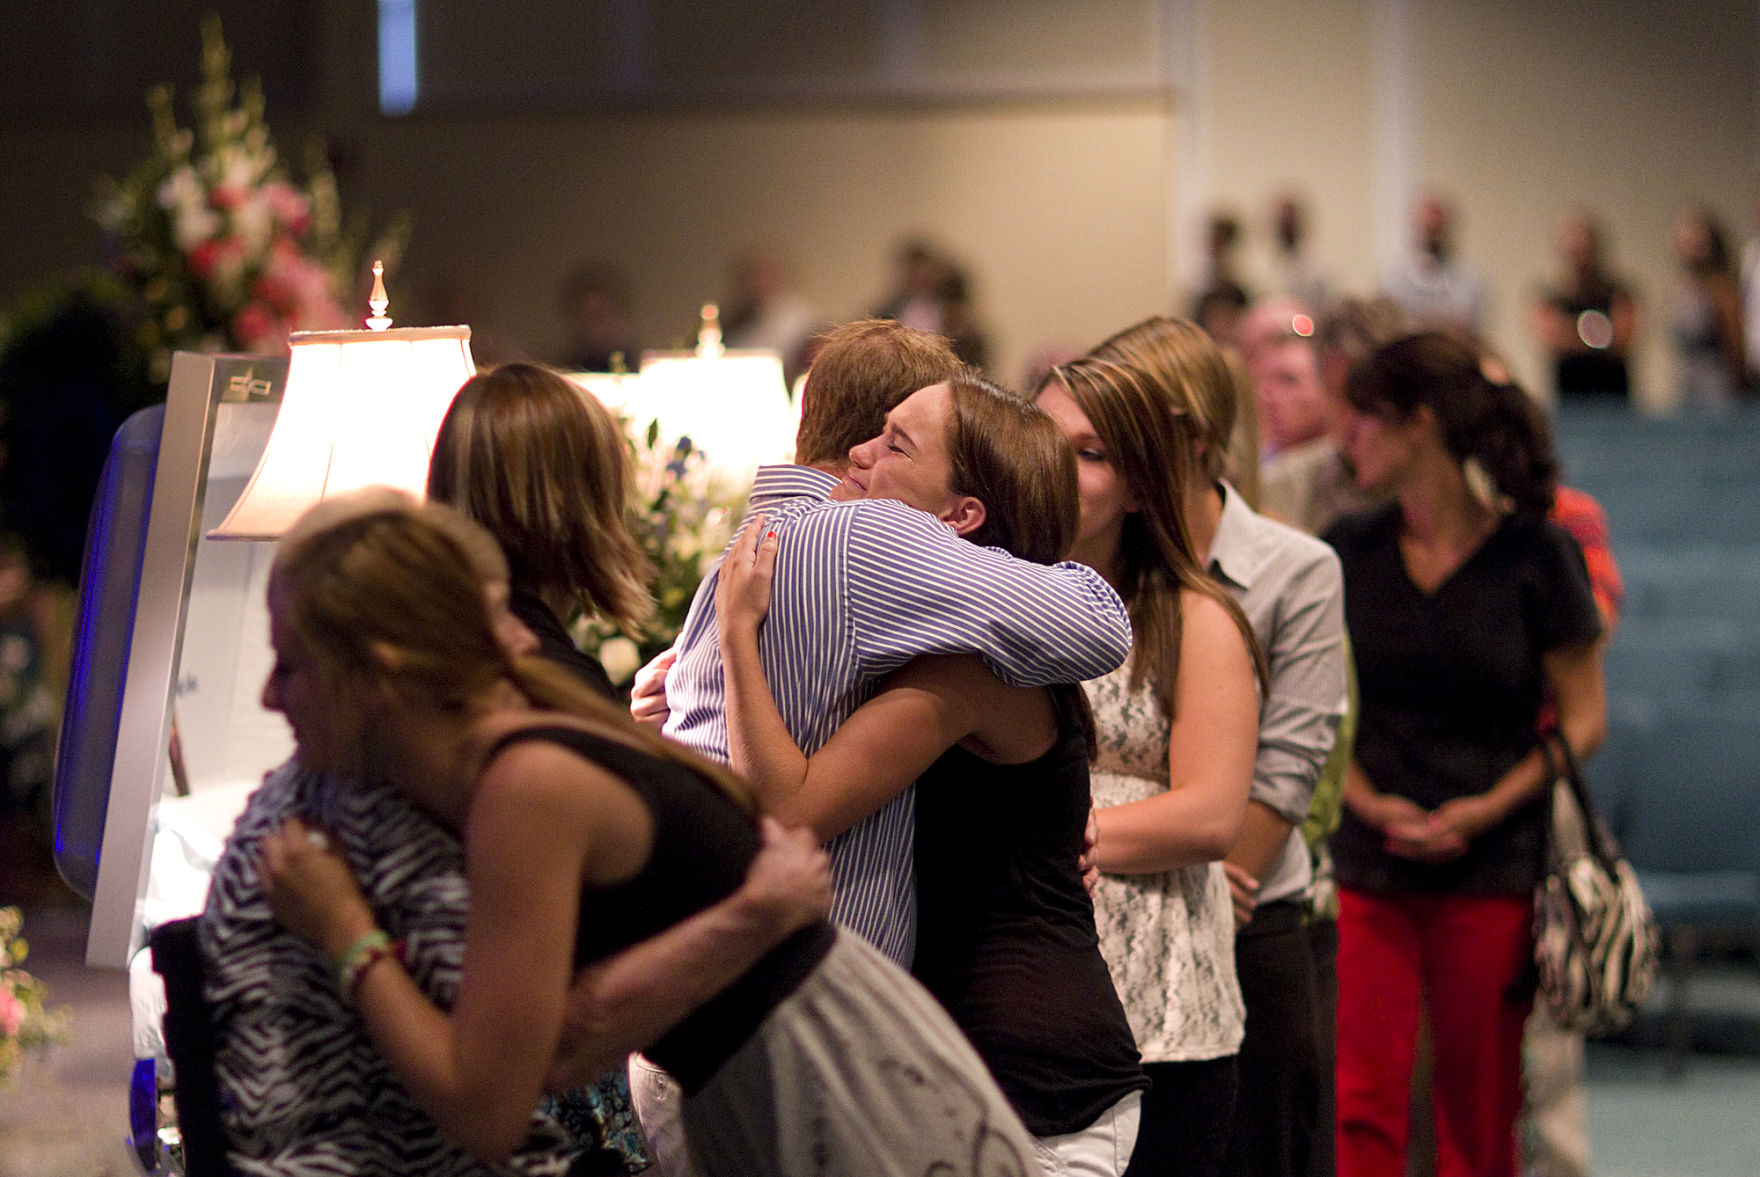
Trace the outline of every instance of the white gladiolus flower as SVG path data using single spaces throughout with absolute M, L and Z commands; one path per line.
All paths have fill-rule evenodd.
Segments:
M 202 243 L 218 235 L 224 225 L 220 217 L 208 204 L 206 189 L 192 167 L 186 165 L 174 170 L 156 190 L 158 204 L 172 214 L 172 230 L 175 243 L 179 250 L 186 254 Z
M 169 211 L 178 211 L 192 205 L 206 205 L 206 191 L 194 168 L 186 164 L 171 171 L 156 190 L 156 199 L 160 206 Z
M 242 246 L 246 257 L 254 259 L 260 258 L 267 252 L 274 230 L 274 218 L 272 208 L 259 192 L 253 191 L 231 210 L 232 226 Z
M 173 232 L 174 240 L 179 250 L 186 254 L 199 245 L 219 235 L 223 228 L 223 220 L 218 214 L 204 205 L 180 208 L 174 217 Z

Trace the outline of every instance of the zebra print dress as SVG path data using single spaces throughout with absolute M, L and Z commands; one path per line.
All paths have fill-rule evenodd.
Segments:
M 261 838 L 289 816 L 299 815 L 327 827 L 348 858 L 381 926 L 404 942 L 406 965 L 417 984 L 443 1008 L 452 1005 L 461 971 L 467 902 L 461 843 L 391 790 L 350 788 L 301 771 L 291 763 L 273 772 L 249 801 L 215 872 L 199 929 L 207 970 L 206 992 L 216 1031 L 216 1071 L 232 1167 L 242 1177 L 422 1174 L 426 1177 L 545 1177 L 605 1171 L 603 1151 L 574 1136 L 549 1112 L 535 1112 L 528 1138 L 507 1165 L 486 1166 L 450 1140 L 406 1094 L 339 993 L 322 956 L 277 925 L 263 895 L 254 864 Z M 626 1128 L 640 1168 L 647 1162 L 633 1122 Z

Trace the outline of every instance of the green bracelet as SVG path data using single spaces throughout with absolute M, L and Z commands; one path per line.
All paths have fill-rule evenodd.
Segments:
M 376 928 L 357 939 L 336 958 L 334 968 L 337 985 L 345 999 L 352 1001 L 354 993 L 366 971 L 379 960 L 392 954 L 392 939 L 388 932 Z

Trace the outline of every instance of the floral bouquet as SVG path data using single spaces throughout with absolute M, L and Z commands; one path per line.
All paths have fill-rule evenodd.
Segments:
M 627 683 L 639 667 L 672 644 L 681 628 L 700 582 L 729 541 L 744 512 L 745 488 L 728 486 L 686 435 L 669 446 L 663 443 L 658 421 L 651 421 L 641 430 L 627 418 L 623 420 L 635 472 L 632 532 L 654 566 L 656 613 L 645 634 L 625 635 L 601 619 L 587 618 L 577 625 L 574 636 L 583 649 L 599 658 L 613 683 Z
M 305 184 L 297 184 L 284 169 L 264 122 L 261 88 L 253 79 L 236 88 L 230 77 L 231 56 L 215 17 L 203 24 L 202 82 L 190 100 L 194 130 L 177 126 L 169 87 L 155 87 L 148 95 L 156 139 L 154 153 L 123 180 L 103 183 L 95 215 L 106 235 L 113 266 L 138 297 L 144 314 L 139 340 L 149 351 L 153 380 L 166 380 L 175 349 L 276 353 L 285 348 L 287 331 L 339 329 L 351 324 L 342 302 L 353 298 L 364 223 L 343 228 L 335 177 L 319 149 L 311 151 Z M 399 252 L 408 227 L 400 222 L 374 252 L 391 264 Z
M 14 1072 L 25 1053 L 43 1054 L 52 1046 L 66 1040 L 66 1010 L 44 1008 L 44 986 L 19 966 L 27 955 L 28 945 L 19 935 L 23 918 L 16 907 L 0 908 L 0 1089 L 10 1085 Z

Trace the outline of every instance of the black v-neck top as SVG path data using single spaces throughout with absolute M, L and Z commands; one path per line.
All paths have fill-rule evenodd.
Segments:
M 1429 809 L 1453 798 L 1485 792 L 1535 745 L 1545 681 L 1541 658 L 1548 651 L 1594 639 L 1601 629 L 1581 551 L 1566 532 L 1542 518 L 1507 515 L 1474 553 L 1430 593 L 1410 579 L 1400 548 L 1401 513 L 1397 502 L 1338 521 L 1323 537 L 1338 551 L 1344 574 L 1347 621 L 1357 664 L 1361 706 L 1354 756 L 1376 790 L 1404 796 Z M 1390 855 L 1383 848 L 1384 836 L 1346 812 L 1331 844 L 1340 884 L 1371 891 L 1495 894 L 1531 891 L 1542 867 L 1544 795 L 1474 841 L 1463 858 L 1434 866 Z

